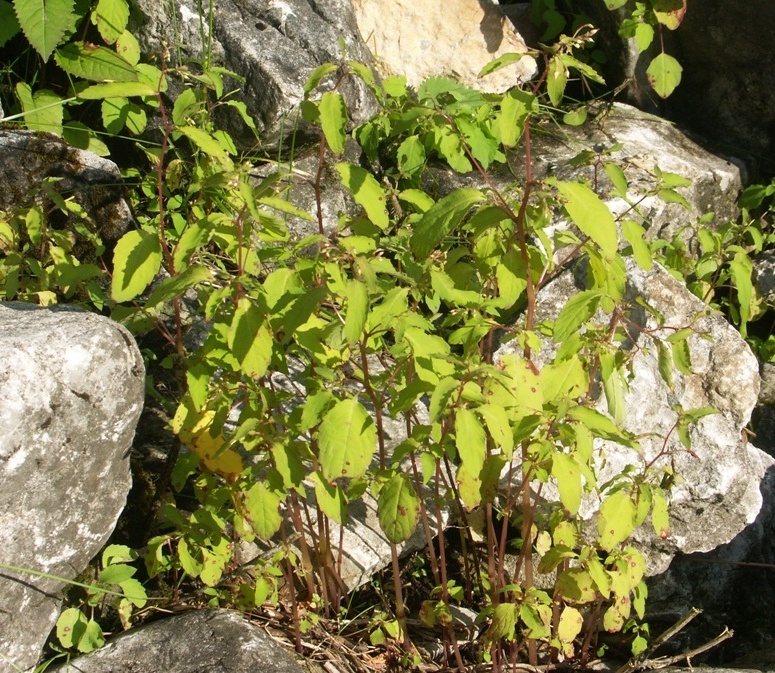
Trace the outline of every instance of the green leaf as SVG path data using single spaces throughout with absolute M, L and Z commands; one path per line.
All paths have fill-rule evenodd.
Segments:
M 268 540 L 279 530 L 282 523 L 282 516 L 278 510 L 283 498 L 275 492 L 270 490 L 265 484 L 259 481 L 254 484 L 245 495 L 244 504 L 247 516 L 255 533 L 264 540 Z
M 311 93 L 326 76 L 337 71 L 338 67 L 335 63 L 325 63 L 315 68 L 309 76 L 304 86 L 304 90 L 305 98 Z
M 652 511 L 652 522 L 655 533 L 662 539 L 668 538 L 670 533 L 668 503 L 664 491 L 660 488 L 655 488 L 652 493 L 653 508 Z
M 265 375 L 271 361 L 273 348 L 273 336 L 266 323 L 265 317 L 259 308 L 247 297 L 241 297 L 231 323 L 228 334 L 228 345 L 239 364 L 244 374 L 254 379 L 258 379 Z
M 96 47 L 79 42 L 72 42 L 56 50 L 55 59 L 58 65 L 68 74 L 93 81 L 102 82 L 133 82 L 138 80 L 138 72 L 136 68 L 113 51 L 105 47 L 100 46 Z
M 620 443 L 626 446 L 634 447 L 634 443 L 609 417 L 592 408 L 580 405 L 568 409 L 568 416 L 587 427 L 595 436 Z
M 666 27 L 670 30 L 674 30 L 678 28 L 684 19 L 687 9 L 687 0 L 653 0 L 653 6 L 654 14 L 658 22 Z
M 620 166 L 613 162 L 604 162 L 604 170 L 606 174 L 611 181 L 614 187 L 615 193 L 622 198 L 627 199 L 628 183 L 624 172 Z
M 655 34 L 654 28 L 650 24 L 643 22 L 639 22 L 635 29 L 634 39 L 640 54 L 647 50 L 653 41 Z
M 219 140 L 213 135 L 203 130 L 196 127 L 185 125 L 187 126 L 177 127 L 176 130 L 186 137 L 198 148 L 210 156 L 223 163 L 227 161 L 227 150 Z
M 610 552 L 618 545 L 626 540 L 631 535 L 635 528 L 636 508 L 630 496 L 627 492 L 620 490 L 606 498 L 601 504 L 598 519 L 599 545 L 606 551 Z
M 738 306 L 739 314 L 743 336 L 746 336 L 745 324 L 750 320 L 752 313 L 753 303 L 755 295 L 752 279 L 754 272 L 751 260 L 745 252 L 738 251 L 730 262 L 729 266 L 732 277 L 737 293 Z
M 680 83 L 682 72 L 682 67 L 678 61 L 673 57 L 665 53 L 661 53 L 651 61 L 646 71 L 647 79 L 654 90 L 663 99 L 668 97 Z
M 626 385 L 622 373 L 617 366 L 615 353 L 608 352 L 600 354 L 600 370 L 609 413 L 617 424 L 621 424 L 625 419 L 626 413 L 625 398 L 624 400 Z
M 343 184 L 349 189 L 357 203 L 363 207 L 370 220 L 378 227 L 383 230 L 387 229 L 389 225 L 389 217 L 386 207 L 387 195 L 374 176 L 365 169 L 346 162 L 336 164 L 336 169 L 340 174 Z
M 572 602 L 583 604 L 594 602 L 597 598 L 596 585 L 588 571 L 581 568 L 571 568 L 560 573 L 557 578 L 555 589 L 563 598 Z
M 369 304 L 368 291 L 365 283 L 351 278 L 347 283 L 347 304 L 344 330 L 348 345 L 352 347 L 363 335 L 363 329 L 366 323 L 367 315 Z
M 16 35 L 21 29 L 16 16 L 13 5 L 5 0 L 0 0 L 0 47 L 4 46 L 6 42 Z
M 340 525 L 344 524 L 347 518 L 348 505 L 346 495 L 342 487 L 335 483 L 328 483 L 318 472 L 314 472 L 309 475 L 315 489 L 315 495 L 317 503 L 325 515 Z
M 114 44 L 127 28 L 129 17 L 129 7 L 126 0 L 98 0 L 97 6 L 92 13 L 92 22 L 96 25 L 99 32 L 104 41 L 109 44 Z
M 63 99 L 52 91 L 44 89 L 37 91 L 33 94 L 27 83 L 19 82 L 16 86 L 16 92 L 23 109 L 25 126 L 30 130 L 48 132 L 61 135 L 63 128 Z
M 575 295 L 568 300 L 555 321 L 553 336 L 555 342 L 560 343 L 564 341 L 579 330 L 583 324 L 591 318 L 597 310 L 602 294 L 599 290 L 586 290 Z
M 342 95 L 334 91 L 329 91 L 323 94 L 319 106 L 321 126 L 325 137 L 330 149 L 337 155 L 341 155 L 344 150 L 346 138 L 346 131 L 347 115 L 346 106 Z
M 364 475 L 370 463 L 376 448 L 377 438 L 376 426 L 366 409 L 355 399 L 349 398 L 339 402 L 325 414 L 319 429 L 318 438 L 320 453 L 319 458 L 323 475 L 330 482 L 342 477 L 359 477 Z
M 607 599 L 610 597 L 611 585 L 610 579 L 602 562 L 597 557 L 596 551 L 595 555 L 590 557 L 587 561 L 587 568 L 599 591 L 602 596 Z
M 431 253 L 451 230 L 460 223 L 474 206 L 482 201 L 485 197 L 479 190 L 471 188 L 459 188 L 442 198 L 424 214 L 416 225 L 410 241 L 411 248 L 416 257 L 421 260 L 427 259 Z
M 424 146 L 418 135 L 411 135 L 402 142 L 397 151 L 397 158 L 399 171 L 404 175 L 411 176 L 421 170 L 425 164 L 426 160 L 426 154 Z
M 529 116 L 537 110 L 537 100 L 534 95 L 517 88 L 512 88 L 502 98 L 500 106 L 500 112 L 497 117 L 497 129 L 500 141 L 505 147 L 512 147 L 516 145 L 524 132 L 525 124 Z
M 622 223 L 622 230 L 624 239 L 629 243 L 632 248 L 633 255 L 639 267 L 644 270 L 650 270 L 653 264 L 653 258 L 651 248 L 645 240 L 645 228 L 640 224 L 631 220 L 624 220 Z
M 670 390 L 673 390 L 673 362 L 672 351 L 660 340 L 655 341 L 658 353 L 658 368 L 661 377 Z
M 136 573 L 136 569 L 129 565 L 122 563 L 118 563 L 105 567 L 99 574 L 99 581 L 111 585 L 118 585 L 131 577 Z
M 409 476 L 405 474 L 395 474 L 383 487 L 380 493 L 377 509 L 380 525 L 389 541 L 396 544 L 403 542 L 413 534 L 417 526 L 419 516 L 420 502 Z
M 581 361 L 576 354 L 565 360 L 550 362 L 542 368 L 540 373 L 541 383 L 545 397 L 549 401 L 575 400 L 588 389 L 588 376 Z
M 141 608 L 147 604 L 147 594 L 142 584 L 137 580 L 133 578 L 129 578 L 129 579 L 122 581 L 119 585 L 127 600 L 136 607 Z
M 598 245 L 605 256 L 610 258 L 616 254 L 618 247 L 618 235 L 615 220 L 609 209 L 605 204 L 590 188 L 583 184 L 550 179 L 547 183 L 554 185 L 565 200 L 565 209 L 573 222 L 582 232 Z
M 61 613 L 56 623 L 56 631 L 57 637 L 61 645 L 67 649 L 72 649 L 76 647 L 86 631 L 87 619 L 80 609 L 72 607 L 65 610 Z
M 126 233 L 117 243 L 113 255 L 113 264 L 114 268 L 111 286 L 111 296 L 117 302 L 124 302 L 135 298 L 149 285 L 159 271 L 162 260 L 161 244 L 157 235 L 143 230 L 135 230 Z
M 671 345 L 673 363 L 678 370 L 682 373 L 688 375 L 692 375 L 691 353 L 687 339 L 686 337 L 679 339 L 668 339 Z
M 186 290 L 202 283 L 212 280 L 212 272 L 208 267 L 197 264 L 189 266 L 180 274 L 163 279 L 153 290 L 144 305 L 145 310 L 152 308 L 160 303 L 171 301 L 173 298 L 182 296 Z
M 19 25 L 28 41 L 40 55 L 43 61 L 47 61 L 74 21 L 74 3 L 70 0 L 14 0 L 14 7 Z
M 553 106 L 558 107 L 562 101 L 567 83 L 567 70 L 565 65 L 559 56 L 555 56 L 549 63 L 547 74 L 547 90 L 551 102 Z
M 555 452 L 552 456 L 552 475 L 556 479 L 561 501 L 565 508 L 570 514 L 575 516 L 578 512 L 581 502 L 582 489 L 581 474 L 579 467 L 576 461 L 572 456 L 563 453 Z
M 134 81 L 129 82 L 113 82 L 109 83 L 92 85 L 84 89 L 77 94 L 79 98 L 87 100 L 113 99 L 115 98 L 124 99 L 128 96 L 155 96 L 157 90 L 149 84 L 144 82 Z
M 481 70 L 478 75 L 479 78 L 483 77 L 505 67 L 521 61 L 526 56 L 523 54 L 509 52 L 499 56 L 485 65 Z
M 482 417 L 489 432 L 496 446 L 500 447 L 506 457 L 510 459 L 513 453 L 514 447 L 514 441 L 510 422 L 507 413 L 503 407 L 493 404 L 483 404 L 476 408 L 476 412 Z
M 455 440 L 458 454 L 463 464 L 472 475 L 478 476 L 484 465 L 487 452 L 487 444 L 485 431 L 474 412 L 466 408 L 459 408 L 455 416 Z
M 625 5 L 629 0 L 604 0 L 607 8 L 612 11 L 621 7 Z
M 78 651 L 85 654 L 91 652 L 105 645 L 104 635 L 100 626 L 95 620 L 88 620 L 83 634 L 77 644 Z

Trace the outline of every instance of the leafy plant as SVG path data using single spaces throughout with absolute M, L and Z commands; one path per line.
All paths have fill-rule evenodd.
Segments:
M 68 235 L 47 226 L 49 214 L 33 206 L 0 219 L 0 288 L 5 296 L 47 303 L 75 299 L 109 314 L 141 336 L 156 330 L 167 342 L 157 359 L 174 374 L 181 393 L 164 402 L 181 446 L 170 478 L 175 495 L 161 506 L 158 527 L 143 554 L 148 577 L 176 597 L 187 591 L 205 603 L 254 610 L 283 596 L 295 618 L 297 638 L 322 615 L 339 615 L 344 602 L 342 529 L 359 501 L 370 498 L 391 551 L 393 606 L 372 617 L 371 642 L 395 641 L 411 653 L 407 603 L 401 580 L 400 546 L 419 526 L 426 532 L 432 592 L 419 603 L 424 621 L 441 626 L 448 654 L 463 668 L 450 611 L 454 601 L 474 607 L 486 628 L 479 657 L 497 666 L 524 653 L 529 661 L 589 658 L 597 619 L 609 631 L 633 630 L 633 652 L 643 651 L 645 592 L 643 556 L 630 544 L 632 533 L 649 520 L 657 536 L 669 536 L 668 503 L 672 452 L 690 449 L 688 428 L 712 410 L 677 410 L 674 431 L 679 441 L 600 484 L 595 446 L 604 440 L 638 451 L 641 439 L 622 428 L 631 355 L 616 346 L 636 329 L 651 338 L 660 356 L 660 373 L 671 388 L 673 367 L 690 374 L 687 325 L 651 328 L 635 323 L 625 291 L 627 260 L 650 269 L 653 255 L 637 217 L 637 200 L 623 216 L 611 213 L 598 183 L 533 179 L 530 149 L 535 117 L 561 107 L 570 73 L 600 79 L 576 54 L 592 39 L 587 29 L 561 38 L 546 52 L 544 73 L 532 88 L 488 96 L 441 77 L 429 80 L 414 92 L 399 75 L 379 82 L 364 64 L 348 61 L 320 66 L 308 78 L 302 110 L 307 121 L 320 127 L 319 170 L 307 177 L 317 197 L 315 213 L 300 211 L 288 199 L 293 167 L 279 165 L 258 175 L 211 116 L 216 105 L 231 105 L 251 125 L 245 109 L 225 94 L 226 72 L 205 62 L 198 71 L 143 64 L 127 27 L 122 1 L 102 0 L 92 10 L 68 8 L 69 24 L 61 16 L 39 36 L 26 17 L 19 23 L 43 58 L 51 55 L 73 81 L 67 97 L 16 87 L 27 125 L 66 127 L 65 118 L 45 116 L 52 106 L 100 101 L 101 122 L 108 136 L 126 132 L 138 139 L 152 114 L 160 120 L 159 143 L 137 142 L 147 167 L 125 169 L 138 226 L 120 239 L 103 265 L 79 258 Z M 126 594 L 116 607 L 126 624 L 142 597 L 130 565 L 133 551 L 109 546 L 96 581 Z M 537 319 L 539 293 L 549 283 L 574 265 L 586 265 L 587 286 L 552 319 Z M 380 114 L 352 131 L 340 87 L 344 74 L 360 76 L 381 103 Z M 357 212 L 342 215 L 334 232 L 323 227 L 322 176 L 328 166 L 357 206 Z M 85 650 L 98 645 L 97 627 L 75 606 L 61 616 L 63 645 Z M 424 168 L 437 161 L 458 173 L 474 172 L 486 187 L 465 186 L 438 195 L 423 182 Z M 487 172 L 519 144 L 526 146 L 526 182 L 499 191 Z M 463 575 L 452 578 L 446 548 L 452 534 L 437 524 L 450 515 L 462 525 Z M 619 197 L 629 199 L 626 172 L 601 150 L 579 158 L 602 166 Z M 88 17 L 106 44 L 95 48 L 70 39 L 70 28 Z M 679 200 L 680 176 L 658 172 L 652 193 Z M 600 502 L 596 531 L 584 526 L 580 514 L 584 499 Z M 234 558 L 237 540 L 256 545 L 256 558 L 247 569 Z M 477 512 L 483 516 L 484 554 L 477 553 L 468 523 Z M 387 445 L 387 421 L 400 421 L 406 434 L 396 447 Z M 309 222 L 310 232 L 295 241 L 287 229 L 289 217 Z M 350 136 L 364 149 L 362 163 L 343 159 Z M 510 545 L 517 549 L 516 569 L 507 575 L 504 560 Z M 172 77 L 191 85 L 170 101 Z M 73 213 L 73 202 L 59 197 L 56 207 Z M 92 235 L 95 260 L 105 253 L 101 242 Z M 488 66 L 487 72 L 509 63 L 508 55 Z M 569 225 L 549 229 L 556 213 Z M 575 110 L 566 123 L 584 121 Z

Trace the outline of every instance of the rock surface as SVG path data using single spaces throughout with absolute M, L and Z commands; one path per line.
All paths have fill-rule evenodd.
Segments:
M 339 38 L 344 42 L 347 59 L 370 63 L 371 55 L 360 37 L 350 0 L 220 0 L 213 18 L 212 53 L 222 57 L 222 64 L 246 80 L 239 85 L 240 95 L 257 125 L 261 143 L 267 151 L 292 132 L 297 131 L 296 145 L 318 134 L 309 131 L 299 113 L 298 106 L 302 100 L 304 83 L 314 68 L 326 62 L 339 62 L 342 56 Z M 196 3 L 186 0 L 176 4 L 178 17 L 171 16 L 162 0 L 137 0 L 138 10 L 147 18 L 137 32 L 143 50 L 154 52 L 160 49 L 160 41 L 174 35 L 176 26 L 180 24 L 182 37 L 188 40 L 188 53 L 196 59 L 203 56 Z M 363 121 L 376 112 L 376 104 L 369 90 L 359 79 L 346 77 L 338 89 L 346 98 L 350 119 L 355 122 Z M 228 126 L 236 140 L 244 146 L 255 147 L 258 139 L 248 134 L 242 122 Z M 330 77 L 327 81 L 330 87 L 334 80 Z
M 409 86 L 416 87 L 430 76 L 451 76 L 457 81 L 489 92 L 501 92 L 531 79 L 536 71 L 536 62 L 532 56 L 525 55 L 519 62 L 479 79 L 478 74 L 486 64 L 505 53 L 525 54 L 527 50 L 525 43 L 498 7 L 489 0 L 446 0 L 442 4 L 436 0 L 353 0 L 360 32 L 376 59 L 391 73 L 406 75 Z
M 53 673 L 106 673 L 110 671 L 132 673 L 302 673 L 302 669 L 283 648 L 262 630 L 236 614 L 225 610 L 195 610 L 134 629 L 111 640 L 101 649 L 76 659 L 65 665 L 47 669 Z
M 632 351 L 631 373 L 624 399 L 626 417 L 622 427 L 641 436 L 642 457 L 632 450 L 603 440 L 596 445 L 605 459 L 596 475 L 600 484 L 623 472 L 628 465 L 641 466 L 665 449 L 669 452 L 668 462 L 683 480 L 671 490 L 671 526 L 669 538 L 662 540 L 647 525 L 638 530 L 635 537 L 646 557 L 649 575 L 664 572 L 674 554 L 708 551 L 733 539 L 741 530 L 756 519 L 762 504 L 760 485 L 766 471 L 775 463 L 769 456 L 747 444 L 742 432 L 756 403 L 759 389 L 758 363 L 739 333 L 720 315 L 709 314 L 705 305 L 659 265 L 646 273 L 628 261 L 628 286 L 625 296 L 633 307 L 626 319 L 639 329 L 629 329 L 629 340 L 620 346 Z M 693 375 L 673 371 L 674 387 L 671 391 L 659 375 L 657 350 L 646 330 L 663 339 L 686 326 L 695 332 L 689 339 Z M 536 320 L 554 319 L 568 300 L 584 287 L 569 271 L 545 287 L 538 295 Z M 711 406 L 719 412 L 701 419 L 691 432 L 692 454 L 684 450 L 673 429 L 676 420 L 675 403 L 687 410 Z M 635 303 L 640 298 L 664 316 L 665 324 L 659 329 L 653 318 Z M 598 504 L 591 500 L 582 505 L 581 516 L 592 518 Z M 552 345 L 547 343 L 539 355 L 544 359 L 551 351 Z M 605 398 L 601 395 L 599 405 L 606 410 Z M 500 352 L 509 352 L 508 344 Z
M 67 198 L 72 195 L 85 211 L 87 225 L 102 236 L 103 241 L 116 241 L 127 231 L 133 220 L 129 206 L 125 200 L 119 169 L 113 162 L 86 151 L 71 146 L 58 136 L 48 133 L 0 130 L 0 210 L 7 211 L 34 203 L 41 203 L 47 211 L 52 201 L 39 189 L 46 178 L 59 179 L 50 187 Z M 53 223 L 56 228 L 74 230 L 70 223 L 76 216 L 67 216 L 56 211 L 52 219 L 61 218 Z
M 128 451 L 144 399 L 144 369 L 139 351 L 128 331 L 105 318 L 65 306 L 45 309 L 19 303 L 0 303 L 0 564 L 29 569 L 70 579 L 80 573 L 106 542 L 123 507 L 131 482 Z M 0 672 L 24 670 L 36 663 L 40 650 L 58 616 L 63 582 L 2 568 L 0 572 Z

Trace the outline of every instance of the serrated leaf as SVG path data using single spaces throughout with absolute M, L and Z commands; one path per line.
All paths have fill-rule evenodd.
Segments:
M 370 220 L 380 229 L 385 230 L 389 225 L 389 217 L 386 206 L 387 196 L 385 192 L 374 176 L 365 169 L 343 161 L 335 166 L 340 175 L 342 182 L 351 192 L 356 202 L 363 207 Z
M 143 230 L 135 230 L 126 233 L 117 243 L 113 255 L 113 274 L 111 286 L 111 296 L 118 303 L 133 299 L 143 292 L 155 277 L 161 266 L 162 256 L 161 245 L 157 235 Z
M 332 73 L 337 71 L 338 67 L 335 63 L 325 63 L 315 68 L 310 74 L 304 86 L 304 91 L 305 97 L 315 89 L 322 80 L 323 78 Z
M 429 406 L 429 417 L 432 422 L 438 421 L 444 411 L 445 411 L 450 398 L 455 391 L 459 389 L 460 385 L 460 381 L 454 377 L 447 377 L 441 379 L 435 387 L 431 395 Z
M 21 29 L 15 13 L 13 5 L 5 0 L 0 0 L 0 47 L 4 46 L 6 42 L 16 35 Z
M 616 354 L 609 352 L 600 355 L 600 372 L 603 383 L 608 412 L 617 424 L 621 425 L 625 419 L 626 414 L 625 395 L 626 384 L 623 379 L 623 375 L 617 366 L 616 361 Z
M 546 182 L 555 186 L 565 200 L 565 209 L 575 225 L 598 246 L 604 255 L 609 258 L 616 254 L 618 247 L 618 234 L 615 221 L 611 212 L 604 202 L 588 187 L 584 184 L 551 179 Z
M 579 330 L 583 324 L 593 316 L 597 310 L 602 294 L 599 290 L 587 290 L 579 293 L 569 299 L 563 307 L 555 321 L 553 336 L 555 342 L 560 343 L 564 341 Z
M 552 475 L 556 480 L 561 501 L 566 510 L 573 515 L 577 514 L 581 503 L 582 487 L 581 472 L 576 461 L 571 455 L 555 452 L 552 456 L 552 466 L 551 471 Z
M 108 44 L 114 44 L 124 32 L 126 30 L 129 18 L 129 7 L 126 0 L 98 0 L 97 5 L 92 13 L 92 21 L 96 26 L 102 38 Z
M 212 280 L 212 272 L 209 268 L 199 264 L 187 266 L 181 274 L 163 279 L 154 289 L 143 306 L 146 310 L 151 308 L 160 303 L 170 301 L 174 298 L 182 296 L 185 291 L 204 282 Z
M 323 475 L 330 482 L 342 477 L 359 477 L 365 474 L 376 448 L 377 438 L 376 426 L 366 409 L 355 399 L 349 398 L 339 402 L 325 414 L 318 433 L 318 442 L 320 450 L 319 459 Z
M 58 618 L 56 624 L 56 631 L 57 637 L 60 643 L 65 649 L 74 649 L 84 634 L 86 629 L 87 619 L 80 609 L 72 607 L 63 611 Z
M 341 94 L 335 91 L 329 91 L 324 93 L 319 104 L 320 120 L 321 126 L 329 148 L 337 155 L 341 155 L 344 150 L 346 138 L 347 113 L 345 103 Z
M 571 568 L 560 573 L 557 578 L 555 589 L 565 600 L 580 604 L 590 603 L 596 600 L 597 597 L 596 586 L 589 572 L 581 568 Z
M 19 25 L 28 41 L 40 55 L 43 61 L 47 61 L 74 21 L 74 3 L 70 0 L 14 0 L 14 7 Z
M 425 164 L 426 160 L 426 154 L 424 146 L 417 135 L 411 135 L 402 142 L 397 151 L 397 158 L 399 171 L 404 175 L 411 176 L 421 170 Z
M 55 59 L 58 65 L 68 74 L 93 81 L 102 82 L 133 82 L 138 80 L 138 72 L 135 66 L 126 61 L 115 52 L 105 47 L 88 45 L 82 42 L 72 42 L 56 50 Z
M 196 127 L 185 125 L 187 126 L 177 127 L 176 131 L 187 137 L 197 148 L 223 163 L 227 161 L 227 150 L 217 138 L 203 130 Z
M 673 362 L 672 351 L 659 339 L 656 343 L 658 355 L 658 369 L 661 377 L 671 391 L 673 388 Z
M 380 525 L 388 540 L 396 544 L 403 542 L 413 534 L 417 526 L 419 516 L 420 502 L 409 476 L 404 474 L 395 474 L 383 487 L 380 493 L 377 509 Z
M 505 456 L 510 459 L 513 453 L 514 447 L 514 440 L 508 415 L 503 407 L 493 404 L 483 404 L 476 408 L 476 411 L 483 419 L 490 435 L 493 439 L 495 446 L 501 448 Z
M 575 400 L 586 391 L 588 384 L 588 376 L 581 361 L 576 354 L 565 360 L 550 362 L 542 368 L 540 373 L 541 383 L 546 401 Z
M 343 489 L 338 484 L 326 482 L 319 473 L 315 472 L 308 476 L 313 483 L 315 490 L 315 495 L 317 503 L 325 515 L 337 523 L 343 525 L 347 518 L 347 499 Z
M 568 644 L 572 644 L 583 628 L 584 620 L 580 612 L 576 609 L 570 606 L 565 606 L 562 611 L 557 629 L 557 636 L 561 643 Z
M 655 488 L 652 493 L 652 522 L 655 532 L 660 538 L 665 539 L 669 537 L 670 532 L 668 504 L 664 491 L 660 488 Z
M 689 345 L 687 340 L 685 338 L 670 341 L 673 364 L 681 373 L 688 375 L 692 375 L 691 355 Z
M 639 267 L 644 270 L 650 270 L 653 264 L 653 258 L 651 248 L 645 239 L 645 228 L 640 224 L 631 220 L 625 220 L 622 224 L 623 238 L 632 246 L 633 255 Z
M 415 256 L 421 260 L 426 259 L 450 231 L 461 222 L 475 205 L 483 200 L 484 196 L 479 190 L 471 188 L 459 188 L 442 198 L 436 203 L 424 214 L 416 225 L 410 241 L 411 248 Z
M 467 408 L 459 408 L 455 416 L 455 441 L 458 453 L 462 463 L 472 475 L 479 475 L 484 465 L 487 447 L 485 431 L 474 412 Z
M 550 62 L 548 66 L 546 84 L 550 100 L 553 106 L 558 107 L 562 101 L 567 83 L 567 71 L 565 66 L 559 56 L 555 56 Z
M 363 335 L 363 329 L 366 323 L 369 302 L 367 285 L 360 280 L 350 279 L 347 283 L 347 304 L 344 330 L 348 345 L 353 346 Z
M 603 597 L 607 599 L 610 597 L 611 587 L 610 579 L 602 562 L 595 555 L 587 560 L 587 568 L 598 590 Z
M 568 416 L 587 427 L 595 436 L 620 443 L 626 446 L 633 446 L 633 442 L 627 436 L 611 419 L 595 409 L 585 406 L 577 405 L 568 410 Z
M 654 90 L 662 99 L 667 98 L 675 89 L 680 84 L 682 72 L 682 67 L 678 61 L 673 57 L 665 53 L 661 53 L 651 61 L 646 71 L 647 79 Z
M 149 84 L 144 82 L 134 82 L 114 82 L 89 86 L 78 93 L 79 98 L 87 100 L 93 100 L 121 98 L 126 99 L 126 96 L 155 96 L 157 90 Z
M 658 22 L 666 27 L 670 30 L 676 30 L 682 22 L 685 16 L 687 9 L 687 0 L 653 0 L 653 6 L 654 14 Z
M 265 374 L 271 361 L 273 346 L 273 335 L 267 326 L 265 317 L 259 308 L 247 297 L 241 297 L 229 328 L 228 337 L 228 345 L 232 353 L 238 362 L 243 373 L 253 379 L 259 379 Z
M 607 497 L 601 504 L 598 519 L 599 543 L 602 549 L 609 552 L 630 537 L 635 528 L 636 508 L 631 498 L 627 492 L 620 490 Z
M 268 489 L 266 485 L 259 481 L 254 484 L 245 495 L 244 504 L 247 516 L 255 533 L 264 540 L 269 540 L 279 530 L 282 523 L 282 516 L 278 510 L 283 498 L 275 492 Z
M 512 147 L 516 145 L 524 132 L 525 124 L 529 116 L 537 110 L 536 97 L 532 94 L 517 88 L 512 88 L 501 98 L 500 111 L 497 117 L 497 129 L 500 141 L 505 147 Z

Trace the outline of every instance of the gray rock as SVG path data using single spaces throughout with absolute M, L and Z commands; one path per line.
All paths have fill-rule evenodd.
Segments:
M 107 242 L 118 240 L 128 229 L 134 220 L 126 200 L 119 169 L 113 162 L 86 151 L 72 147 L 61 138 L 51 133 L 0 130 L 0 210 L 7 211 L 34 203 L 43 203 L 45 210 L 51 207 L 50 199 L 37 189 L 45 178 L 59 178 L 52 187 L 65 198 L 72 196 L 85 211 L 87 225 Z M 66 216 L 57 212 L 50 226 L 75 231 L 71 224 L 76 218 L 72 215 Z M 77 238 L 88 256 L 93 254 L 92 244 Z
M 81 572 L 106 542 L 123 507 L 131 484 L 128 452 L 144 399 L 144 369 L 139 351 L 129 332 L 106 318 L 67 307 L 44 309 L 22 303 L 0 303 L 0 563 L 71 579 Z M 0 574 L 0 672 L 8 673 L 33 666 L 59 613 L 63 582 L 2 568 Z
M 112 670 L 127 673 L 257 673 L 301 673 L 302 669 L 283 648 L 262 630 L 236 614 L 225 610 L 195 610 L 133 629 L 111 640 L 101 649 L 73 660 L 68 664 L 47 669 L 53 673 L 107 673 Z
M 347 59 L 370 62 L 371 56 L 360 36 L 350 0 L 221 0 L 213 17 L 212 52 L 214 61 L 222 63 L 246 81 L 239 85 L 240 95 L 257 124 L 263 149 L 277 156 L 275 149 L 280 141 L 297 131 L 296 144 L 320 137 L 301 118 L 298 107 L 303 97 L 303 86 L 313 69 L 324 62 L 341 62 L 340 37 L 345 45 Z M 170 40 L 177 30 L 187 42 L 192 58 L 202 58 L 199 18 L 195 3 L 186 1 L 177 4 L 177 16 L 167 15 L 161 0 L 136 0 L 139 11 L 147 20 L 137 31 L 145 51 L 158 51 L 162 39 Z M 376 103 L 367 87 L 359 80 L 348 76 L 341 83 L 339 90 L 345 97 L 352 122 L 363 121 L 376 112 Z M 228 124 L 228 129 L 242 146 L 255 147 L 257 139 L 247 133 L 243 123 Z M 326 81 L 329 87 L 333 85 L 335 75 Z
M 597 474 L 598 484 L 622 473 L 628 465 L 641 466 L 666 448 L 676 472 L 684 480 L 671 490 L 671 530 L 668 539 L 659 539 L 647 525 L 638 530 L 635 538 L 647 558 L 649 575 L 664 572 L 674 554 L 709 550 L 728 542 L 757 517 L 762 503 L 760 485 L 765 473 L 775 461 L 747 443 L 742 433 L 755 406 L 760 385 L 757 361 L 737 331 L 719 314 L 714 314 L 664 269 L 656 265 L 646 273 L 629 260 L 627 298 L 633 308 L 627 317 L 633 326 L 629 340 L 619 346 L 632 350 L 631 373 L 624 401 L 627 414 L 622 427 L 641 436 L 642 455 L 610 442 L 599 442 L 600 461 Z M 696 332 L 689 338 L 693 375 L 673 371 L 674 389 L 670 390 L 659 375 L 657 352 L 646 330 L 666 339 L 677 328 L 690 327 Z M 565 272 L 539 293 L 536 321 L 555 318 L 567 301 L 579 291 L 573 273 Z M 672 405 L 679 403 L 685 410 L 713 406 L 719 413 L 701 419 L 691 432 L 693 456 L 682 448 L 673 427 L 677 417 Z M 664 316 L 665 326 L 659 329 L 653 318 L 635 303 L 640 297 Z M 581 516 L 592 519 L 598 502 L 591 498 L 582 505 Z M 551 356 L 553 345 L 547 342 L 540 352 L 539 361 Z M 598 405 L 606 412 L 605 397 L 601 394 Z M 509 352 L 508 344 L 500 352 Z

